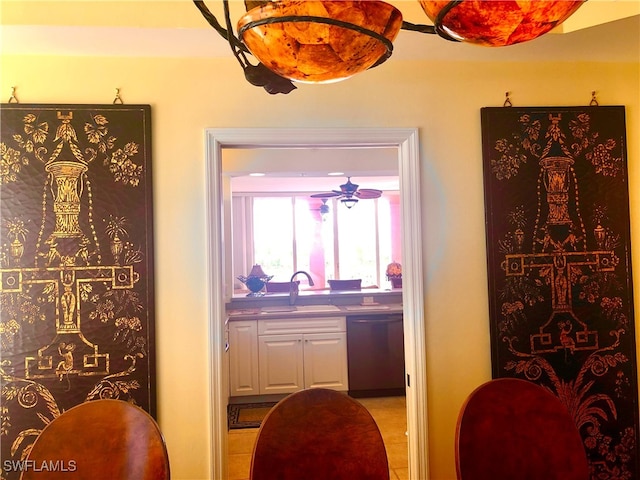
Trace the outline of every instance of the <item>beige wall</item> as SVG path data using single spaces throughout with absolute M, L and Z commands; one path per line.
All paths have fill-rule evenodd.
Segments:
M 392 59 L 387 64 L 343 83 L 323 86 L 302 86 L 287 96 L 272 96 L 243 82 L 242 72 L 230 60 L 63 57 L 2 57 L 0 94 L 6 102 L 14 85 L 21 103 L 112 103 L 117 86 L 125 103 L 151 104 L 153 119 L 153 157 L 156 263 L 158 397 L 159 421 L 168 443 L 173 479 L 207 479 L 210 459 L 208 386 L 209 382 L 207 306 L 205 187 L 203 131 L 206 127 L 318 127 L 325 126 L 418 127 L 421 139 L 425 276 L 425 317 L 427 338 L 430 463 L 432 480 L 454 479 L 454 431 L 458 411 L 467 393 L 490 377 L 490 363 L 480 122 L 480 107 L 501 105 L 508 90 L 515 106 L 587 105 L 594 89 L 602 105 L 626 105 L 633 246 L 633 263 L 640 265 L 640 64 L 545 64 L 415 63 Z M 640 268 L 635 268 L 636 312 L 640 312 Z

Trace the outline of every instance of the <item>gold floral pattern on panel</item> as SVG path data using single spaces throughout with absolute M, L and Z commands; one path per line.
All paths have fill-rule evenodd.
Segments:
M 493 362 L 494 376 L 523 377 L 548 388 L 566 405 L 581 433 L 589 460 L 592 480 L 630 480 L 639 474 L 637 405 L 636 368 L 629 245 L 629 210 L 626 174 L 624 108 L 620 107 L 514 108 L 483 109 L 483 135 Z
M 152 247 L 150 178 L 146 178 L 150 159 L 149 107 L 33 106 L 13 105 L 2 110 L 3 133 L 0 140 L 2 228 L 0 251 L 0 340 L 3 354 L 0 369 L 2 392 L 1 429 L 2 459 L 23 460 L 36 436 L 53 418 L 77 403 L 98 398 L 117 398 L 138 404 L 149 411 L 155 408 L 152 373 L 153 321 Z M 16 479 L 20 475 L 3 467 L 2 479 Z

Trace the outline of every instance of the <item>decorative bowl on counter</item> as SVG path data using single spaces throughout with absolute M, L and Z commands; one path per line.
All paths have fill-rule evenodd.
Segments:
M 251 291 L 247 296 L 260 296 L 264 295 L 264 291 L 267 284 L 273 277 L 265 274 L 260 265 L 257 264 L 253 266 L 251 271 L 248 276 L 240 276 L 236 277 Z

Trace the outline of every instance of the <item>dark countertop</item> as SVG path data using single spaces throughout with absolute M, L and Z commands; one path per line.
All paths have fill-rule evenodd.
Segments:
M 312 318 L 332 316 L 360 315 L 365 314 L 370 315 L 402 313 L 402 290 L 362 290 L 358 291 L 330 292 L 319 295 L 301 292 L 294 306 L 289 306 L 289 294 L 275 294 L 258 297 L 248 297 L 234 298 L 226 305 L 228 321 L 269 319 L 278 318 Z
M 247 309 L 227 310 L 227 314 L 229 321 L 249 320 L 261 320 L 277 318 L 281 319 L 288 318 L 312 318 L 332 316 L 341 316 L 360 315 L 364 314 L 371 315 L 402 313 L 402 304 L 369 304 L 363 305 L 335 306 L 335 309 L 326 310 L 312 308 L 313 306 L 305 306 L 301 309 L 295 309 L 287 310 L 278 308 L 274 309 L 268 307 Z

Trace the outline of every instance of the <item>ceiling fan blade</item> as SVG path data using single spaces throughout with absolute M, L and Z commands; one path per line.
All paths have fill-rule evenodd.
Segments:
M 340 196 L 343 194 L 340 192 L 322 192 L 324 193 L 311 194 L 310 197 L 315 198 L 331 198 Z
M 381 190 L 373 189 L 361 189 L 357 191 L 354 195 L 360 199 L 373 199 L 378 198 L 382 195 L 382 191 Z

